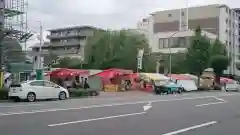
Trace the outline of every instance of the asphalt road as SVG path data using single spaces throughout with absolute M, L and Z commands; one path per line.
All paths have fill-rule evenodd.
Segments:
M 183 135 L 240 135 L 240 94 L 236 93 L 208 92 L 202 92 L 200 93 L 189 93 L 178 95 L 159 96 L 148 94 L 139 94 L 133 93 L 104 95 L 99 97 L 86 99 L 74 99 L 63 101 L 51 101 L 31 103 L 0 103 L 0 133 L 6 135 L 77 135 L 81 134 L 86 135 L 97 135 L 101 134 L 108 135 L 174 135 L 178 134 Z M 143 109 L 147 104 L 151 106 L 150 110 L 144 111 Z

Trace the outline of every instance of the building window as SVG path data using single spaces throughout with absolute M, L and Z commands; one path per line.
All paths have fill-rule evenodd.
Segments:
M 171 47 L 174 48 L 178 48 L 179 46 L 179 38 L 177 37 L 172 37 L 171 40 Z
M 169 46 L 168 39 L 164 39 L 164 45 L 163 43 L 164 48 L 169 48 Z
M 168 14 L 168 17 L 172 17 L 172 14 Z
M 159 39 L 159 49 L 165 48 L 169 48 L 169 39 L 163 38 L 161 39 Z
M 228 13 L 228 11 L 229 11 L 227 7 L 226 8 L 226 13 Z
M 226 19 L 226 24 L 228 24 L 228 19 Z
M 186 38 L 184 37 L 179 37 L 179 46 L 181 47 L 185 47 L 186 45 Z
M 184 12 L 181 12 L 181 15 L 184 16 Z
M 163 39 L 159 39 L 159 44 L 158 48 L 161 49 L 165 46 L 163 46 L 164 44 L 164 40 Z

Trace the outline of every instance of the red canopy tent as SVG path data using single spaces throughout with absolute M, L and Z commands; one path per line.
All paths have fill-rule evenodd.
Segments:
M 177 80 L 191 80 L 191 78 L 187 76 L 183 75 L 176 74 L 172 74 L 167 76 Z
M 89 75 L 89 71 L 88 70 L 84 70 L 74 69 L 60 68 L 62 69 L 58 69 L 53 71 L 49 73 L 50 76 L 56 78 L 65 78 L 84 75 Z
M 108 69 L 94 75 L 101 77 L 103 82 L 103 84 L 111 84 L 111 79 L 118 77 L 116 76 L 121 76 L 129 74 L 131 74 L 134 72 L 130 70 L 119 69 L 115 68 L 110 68 L 112 69 Z
M 223 77 L 220 77 L 220 82 L 223 83 L 232 83 L 235 82 L 231 79 Z

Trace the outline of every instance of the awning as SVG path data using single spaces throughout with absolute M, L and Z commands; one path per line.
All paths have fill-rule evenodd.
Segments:
M 140 73 L 140 74 L 143 78 L 144 79 L 158 80 L 167 80 L 170 78 L 168 77 L 167 77 L 161 74 L 155 73 Z
M 58 69 L 51 72 L 49 72 L 49 74 L 51 77 L 60 78 L 75 77 L 73 76 L 89 75 L 89 71 L 87 70 L 72 69 L 62 68 L 63 69 Z
M 173 74 L 169 75 L 168 76 L 170 77 L 177 80 L 193 80 L 191 78 L 185 75 Z
M 119 69 L 115 68 L 110 68 L 112 69 L 108 69 L 103 71 L 96 74 L 94 75 L 104 78 L 113 78 L 117 76 L 122 75 L 132 74 L 134 72 L 130 70 Z

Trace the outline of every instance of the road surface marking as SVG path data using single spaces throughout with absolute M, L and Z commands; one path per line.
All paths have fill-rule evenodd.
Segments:
M 228 103 L 226 101 L 224 102 L 216 102 L 204 104 L 194 105 L 198 107 L 204 106 L 213 105 L 219 104 Z
M 224 99 L 217 97 L 214 96 L 214 98 L 220 101 L 225 102 L 226 102 Z
M 121 106 L 128 105 L 143 104 L 151 102 L 151 103 L 162 102 L 166 102 L 179 101 L 188 100 L 201 99 L 210 98 L 214 98 L 214 96 L 204 96 L 200 97 L 194 97 L 178 98 L 166 100 L 153 100 L 133 102 L 117 103 L 109 104 L 95 105 L 79 107 L 71 108 L 55 108 L 39 110 L 35 110 L 23 112 L 9 112 L 2 114 L 0 114 L 0 118 L 1 116 L 5 116 L 18 115 L 31 114 L 39 113 L 50 112 L 64 111 L 75 110 L 79 110 L 84 109 L 99 108 L 106 107 Z M 231 96 L 237 96 L 233 94 L 226 94 L 228 95 L 223 95 L 220 97 Z
M 39 106 L 43 104 L 23 104 L 21 105 L 8 105 L 0 106 L 0 108 L 9 108 L 18 107 L 22 107 L 35 106 Z
M 85 122 L 89 122 L 94 121 L 103 120 L 115 118 L 126 117 L 128 116 L 141 115 L 145 114 L 147 112 L 142 112 L 138 113 L 134 113 L 130 114 L 118 115 L 105 117 L 97 118 L 83 120 L 77 121 L 68 122 L 56 124 L 47 125 L 50 127 L 60 126 L 72 124 L 76 124 Z
M 169 133 L 163 134 L 161 135 L 174 135 L 189 131 L 195 129 L 208 126 L 212 125 L 217 123 L 217 121 L 213 121 L 211 122 L 210 122 L 198 125 L 186 128 L 175 131 Z
M 144 112 L 145 112 L 150 109 L 152 108 L 151 102 L 150 101 L 147 105 L 143 106 Z

